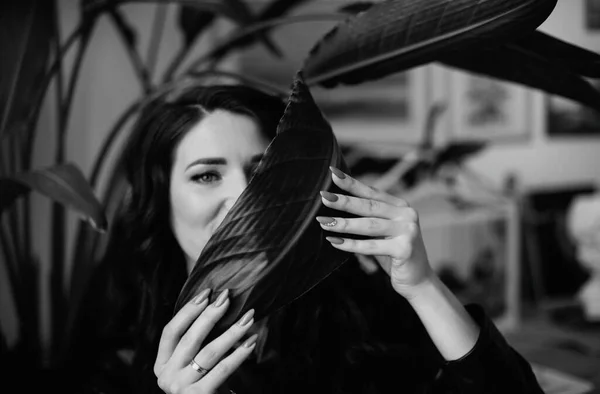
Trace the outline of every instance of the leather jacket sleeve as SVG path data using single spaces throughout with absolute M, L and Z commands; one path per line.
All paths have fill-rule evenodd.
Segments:
M 445 362 L 436 383 L 452 387 L 452 392 L 463 394 L 525 393 L 544 394 L 528 361 L 510 346 L 494 324 L 479 305 L 470 304 L 466 306 L 467 311 L 479 325 L 481 329 L 479 337 L 473 349 L 461 359 Z

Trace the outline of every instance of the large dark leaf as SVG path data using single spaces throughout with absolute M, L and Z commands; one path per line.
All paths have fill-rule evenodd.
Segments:
M 226 287 L 231 293 L 231 304 L 225 316 L 210 335 L 217 335 L 232 324 L 248 309 L 255 308 L 256 318 L 260 319 L 304 294 L 346 261 L 348 255 L 333 248 L 325 238 L 325 234 L 314 218 L 318 215 L 335 216 L 334 212 L 322 204 L 319 190 L 341 192 L 331 181 L 329 166 L 336 166 L 347 171 L 338 145 L 331 128 L 312 99 L 309 91 L 298 73 L 285 113 L 278 126 L 278 133 L 266 151 L 255 175 L 205 247 L 181 292 L 176 305 L 177 311 L 203 289 L 211 288 L 213 300 Z
M 444 64 L 457 68 L 480 74 L 518 83 L 577 101 L 594 109 L 600 110 L 600 93 L 597 89 L 573 70 L 590 68 L 592 62 L 584 63 L 574 58 L 572 63 L 558 59 L 535 49 L 531 41 L 525 41 L 510 42 L 497 45 L 491 45 L 474 48 L 454 53 L 441 59 Z
M 524 33 L 531 33 L 549 16 L 556 4 L 556 0 L 409 0 L 398 0 L 379 3 L 339 24 L 317 43 L 310 52 L 303 66 L 307 84 L 319 84 L 325 87 L 332 87 L 338 84 L 355 84 L 376 79 L 420 65 L 434 61 L 445 53 L 473 47 L 491 42 L 507 40 Z
M 106 230 L 107 224 L 103 209 L 79 168 L 72 164 L 68 163 L 30 172 L 17 174 L 10 177 L 0 178 L 0 214 L 18 198 L 30 190 L 34 190 L 66 206 L 74 209 L 95 228 L 102 231 Z
M 31 107 L 44 92 L 41 85 L 48 61 L 53 36 L 52 21 L 48 16 L 52 14 L 52 1 L 23 0 L 4 0 L 0 14 L 0 45 L 2 56 L 0 63 L 0 139 L 11 124 L 25 120 L 30 114 Z
M 564 41 L 540 31 L 536 31 L 531 34 L 520 37 L 512 41 L 512 45 L 517 47 L 524 51 L 533 53 L 540 57 L 545 58 L 554 63 L 558 64 L 574 73 L 591 78 L 600 78 L 600 54 L 591 51 L 576 45 Z

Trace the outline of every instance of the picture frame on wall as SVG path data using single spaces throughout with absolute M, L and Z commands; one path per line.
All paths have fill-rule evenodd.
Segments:
M 346 143 L 384 143 L 414 145 L 420 144 L 424 137 L 424 130 L 429 100 L 429 71 L 428 67 L 419 67 L 401 73 L 393 74 L 387 77 L 373 81 L 368 81 L 358 85 L 341 85 L 331 89 L 327 89 L 316 86 L 311 89 L 313 97 L 331 124 L 339 139 Z
M 600 33 L 600 0 L 586 0 L 584 10 L 586 25 L 587 30 L 596 32 Z
M 532 132 L 531 117 L 532 101 L 530 89 L 517 84 L 466 72 L 450 70 L 449 79 L 449 110 L 452 138 L 456 140 L 472 140 L 490 142 L 522 142 L 528 140 Z

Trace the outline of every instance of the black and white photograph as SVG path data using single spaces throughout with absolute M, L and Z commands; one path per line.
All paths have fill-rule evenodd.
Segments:
M 600 39 L 600 1 L 596 0 L 4 0 L 0 4 L 0 364 L 3 392 L 82 394 L 600 394 Z

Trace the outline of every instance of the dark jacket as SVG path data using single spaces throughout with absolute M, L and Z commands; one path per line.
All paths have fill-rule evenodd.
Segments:
M 461 359 L 449 362 L 445 361 L 434 346 L 416 314 L 404 299 L 394 292 L 385 273 L 366 274 L 355 261 L 350 261 L 305 295 L 274 315 L 270 324 L 279 329 L 271 330 L 266 349 L 276 349 L 263 361 L 248 360 L 228 384 L 223 392 L 233 391 L 237 394 L 254 393 L 359 393 L 363 394 L 412 393 L 453 393 L 470 394 L 543 393 L 528 362 L 509 345 L 482 308 L 477 305 L 467 305 L 467 310 L 481 328 L 475 347 Z M 136 347 L 135 314 L 137 300 L 133 295 L 113 311 L 105 305 L 94 306 L 109 282 L 114 294 L 114 284 L 107 271 L 101 270 L 89 290 L 97 296 L 88 300 L 88 313 L 79 332 L 84 334 L 77 340 L 70 366 L 73 373 L 73 393 L 131 393 L 137 378 L 132 373 L 130 360 Z M 151 385 L 156 383 L 155 376 L 146 376 Z

